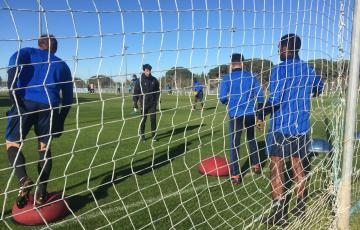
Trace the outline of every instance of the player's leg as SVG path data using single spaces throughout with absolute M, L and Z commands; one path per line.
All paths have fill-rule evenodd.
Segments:
M 271 147 L 269 155 L 270 155 L 270 179 L 272 200 L 272 208 L 270 214 L 262 221 L 272 225 L 277 225 L 282 226 L 287 223 L 287 211 L 286 200 L 283 196 L 284 190 L 284 163 L 285 165 L 284 158 L 290 153 L 285 153 L 286 149 L 284 143 L 285 137 L 280 133 L 275 133 L 271 136 L 273 136 L 273 144 Z
M 152 137 L 153 141 L 157 141 L 158 140 L 156 136 L 156 105 L 154 105 L 150 107 L 149 111 L 150 115 L 150 119 L 151 127 Z
M 270 164 L 271 182 L 272 196 L 273 200 L 279 200 L 282 198 L 284 187 L 284 158 L 277 156 L 271 156 L 270 160 Z
M 138 101 L 139 97 L 137 96 L 133 96 L 133 108 L 134 112 L 137 112 L 138 110 Z
M 33 183 L 28 177 L 25 166 L 25 158 L 21 150 L 20 140 L 21 141 L 25 138 L 31 127 L 32 123 L 31 115 L 24 115 L 26 109 L 13 107 L 7 112 L 8 120 L 7 119 L 6 135 L 6 146 L 8 157 L 9 162 L 12 167 L 14 167 L 15 173 L 19 181 L 20 185 L 19 193 L 16 199 L 16 203 L 19 208 L 23 208 L 27 204 L 29 197 L 30 190 L 32 189 Z
M 203 97 L 203 93 L 202 91 L 200 95 L 199 98 L 200 96 L 201 107 L 202 111 L 204 108 Z
M 245 131 L 246 133 L 246 137 L 248 144 L 250 152 L 249 153 L 252 170 L 254 173 L 259 174 L 261 173 L 261 168 L 259 154 L 258 146 L 257 142 L 255 138 L 255 116 L 246 116 L 244 122 Z
M 231 177 L 233 184 L 237 185 L 241 183 L 241 174 L 239 166 L 239 151 L 241 132 L 241 126 L 243 118 L 244 117 L 237 117 L 239 118 L 233 117 L 235 118 L 230 118 L 229 125 L 229 130 L 230 136 L 229 134 L 230 140 L 230 165 Z
M 307 140 L 306 135 L 298 137 L 292 144 L 292 149 L 293 147 L 294 151 L 291 158 L 291 163 L 294 176 L 295 186 L 295 192 L 297 199 L 296 205 L 292 212 L 295 216 L 300 217 L 304 215 L 305 211 L 305 206 L 306 176 L 306 172 L 305 172 L 303 163 L 305 162 L 304 160 L 307 156 Z
M 148 108 L 149 107 L 145 107 L 143 106 L 142 110 L 142 114 L 140 124 L 140 136 L 143 141 L 145 140 L 145 126 L 147 118 Z
M 197 96 L 194 96 L 194 102 L 192 107 L 192 111 L 195 111 L 196 109 L 197 100 Z
M 38 189 L 36 195 L 36 199 L 35 201 L 36 205 L 41 205 L 46 201 L 47 191 L 47 183 L 51 172 L 52 166 L 52 161 L 50 145 L 51 137 L 51 124 L 54 122 L 50 119 L 56 117 L 55 113 L 58 110 L 49 110 L 48 105 L 39 105 L 38 109 L 40 110 L 37 115 L 34 128 L 35 132 L 38 137 L 38 145 L 39 159 L 37 167 L 39 176 L 39 184 Z M 50 114 L 54 113 L 53 116 Z

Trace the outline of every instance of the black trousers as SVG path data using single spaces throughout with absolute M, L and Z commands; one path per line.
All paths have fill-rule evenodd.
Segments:
M 240 148 L 240 144 L 242 130 L 245 130 L 246 136 L 247 141 L 249 149 L 249 153 L 251 165 L 255 165 L 260 163 L 259 152 L 258 146 L 255 137 L 255 115 L 246 115 L 248 116 L 243 116 L 230 118 L 229 122 L 230 152 L 230 163 L 231 163 L 230 167 L 232 176 L 240 175 L 239 160 Z
M 150 105 L 152 106 L 147 106 L 143 108 L 142 113 L 140 129 L 140 134 L 143 135 L 144 135 L 145 131 L 145 127 L 148 114 L 150 115 L 150 119 L 152 135 L 153 136 L 155 135 L 156 127 L 156 105 Z
M 132 100 L 133 98 L 133 108 L 138 109 L 139 96 L 133 96 Z

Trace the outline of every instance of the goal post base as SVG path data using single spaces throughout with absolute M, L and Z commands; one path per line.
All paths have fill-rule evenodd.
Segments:
M 45 224 L 44 220 L 49 223 L 56 221 L 65 217 L 69 212 L 65 203 L 63 199 L 61 199 L 61 193 L 58 192 L 48 193 L 48 199 L 45 204 L 40 207 L 36 207 L 32 204 L 34 204 L 34 194 L 29 194 L 29 200 L 27 204 L 24 208 L 19 209 L 15 202 L 12 209 L 12 216 L 15 222 L 22 225 L 41 225 Z

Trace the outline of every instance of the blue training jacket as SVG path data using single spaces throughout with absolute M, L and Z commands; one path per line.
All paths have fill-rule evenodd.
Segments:
M 271 73 L 269 91 L 269 96 L 268 103 L 274 106 L 279 106 L 279 109 L 274 112 L 271 116 L 270 122 L 269 133 L 274 132 L 279 132 L 288 135 L 293 136 L 306 134 L 310 128 L 310 117 L 311 97 L 321 94 L 323 87 L 323 83 L 312 67 L 308 64 L 300 60 L 299 57 L 282 62 L 273 68 Z
M 62 105 L 67 105 L 72 104 L 73 98 L 73 86 L 71 72 L 66 63 L 52 53 L 47 52 L 49 51 L 35 48 L 23 48 L 16 52 L 12 55 L 9 61 L 9 68 L 13 68 L 19 66 L 21 69 L 16 80 L 16 84 L 12 88 L 25 88 L 18 92 L 24 100 L 27 100 L 45 104 L 49 104 L 54 107 L 59 106 L 61 100 Z M 62 101 L 60 98 L 60 90 L 62 94 Z
M 255 114 L 256 110 L 256 103 L 264 103 L 264 95 L 260 85 L 258 81 L 255 76 L 251 73 L 240 69 L 235 69 L 232 73 L 224 76 L 220 84 L 219 96 L 219 100 L 224 104 L 228 104 L 228 113 L 230 117 L 238 117 L 246 115 L 251 115 Z
M 195 81 L 193 84 L 194 90 L 195 91 L 199 93 L 202 93 L 203 91 L 203 86 L 199 81 Z

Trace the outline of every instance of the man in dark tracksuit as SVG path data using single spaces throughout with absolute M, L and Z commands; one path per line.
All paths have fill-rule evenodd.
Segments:
M 151 71 L 152 67 L 148 63 L 143 66 L 143 73 L 141 76 L 139 81 L 137 81 L 134 90 L 134 94 L 139 95 L 139 99 L 142 109 L 142 115 L 140 127 L 140 136 L 143 141 L 145 140 L 145 126 L 148 114 L 150 114 L 151 129 L 152 135 L 152 140 L 157 142 L 156 133 L 156 108 L 159 98 L 160 92 L 159 83 L 157 79 L 151 75 Z
M 14 53 L 11 57 L 9 62 L 8 77 L 8 87 L 12 104 L 12 108 L 7 112 L 6 145 L 9 162 L 14 169 L 15 173 L 20 183 L 20 190 L 16 202 L 17 208 L 23 208 L 28 203 L 30 191 L 34 184 L 32 180 L 28 177 L 25 166 L 25 157 L 21 150 L 27 135 L 33 126 L 35 133 L 38 138 L 38 145 L 39 159 L 38 163 L 39 183 L 35 199 L 35 205 L 41 205 L 46 202 L 47 194 L 47 182 L 49 178 L 52 166 L 51 148 L 50 146 L 52 137 L 59 137 L 63 131 L 64 123 L 73 101 L 73 85 L 71 72 L 67 64 L 55 55 L 57 48 L 57 41 L 53 35 L 42 35 L 38 41 L 38 48 L 23 48 Z

